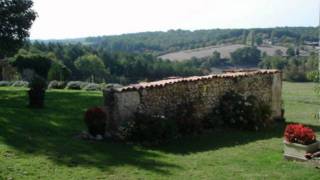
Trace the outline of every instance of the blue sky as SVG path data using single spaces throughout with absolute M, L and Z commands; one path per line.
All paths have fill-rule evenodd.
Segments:
M 38 13 L 39 16 L 35 22 L 31 30 L 31 39 L 56 39 L 118 34 L 149 31 L 165 31 L 171 29 L 186 29 L 191 30 L 221 28 L 240 28 L 290 26 L 315 26 L 319 25 L 319 6 L 320 4 L 318 0 L 34 0 L 34 8 Z

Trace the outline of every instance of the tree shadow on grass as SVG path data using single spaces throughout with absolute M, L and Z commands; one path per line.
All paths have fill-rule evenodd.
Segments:
M 273 128 L 259 131 L 256 132 L 252 131 L 245 131 L 229 129 L 224 129 L 214 130 L 213 132 L 209 132 L 202 135 L 192 136 L 182 138 L 182 140 L 176 140 L 170 143 L 165 146 L 154 147 L 154 149 L 170 153 L 186 155 L 186 154 L 202 152 L 207 151 L 217 150 L 221 148 L 233 147 L 249 143 L 260 140 L 265 140 L 273 138 L 279 138 L 283 136 L 284 124 L 276 124 Z
M 166 145 L 162 146 L 153 147 L 152 149 L 162 151 L 168 153 L 187 155 L 188 154 L 208 151 L 217 150 L 221 148 L 234 147 L 246 144 L 260 140 L 267 140 L 273 138 L 283 138 L 285 128 L 287 124 L 292 124 L 290 123 L 277 123 L 272 127 L 255 132 L 256 131 L 247 131 L 228 129 L 224 129 L 216 130 L 212 132 L 201 135 L 195 136 L 190 136 L 177 140 L 175 140 Z M 313 125 L 307 124 L 303 124 L 313 129 L 316 133 L 320 133 L 320 126 Z
M 46 94 L 46 108 L 38 110 L 26 108 L 27 100 L 25 91 L 10 91 L 0 90 L 0 141 L 14 148 L 18 151 L 35 155 L 44 155 L 57 164 L 73 167 L 81 166 L 86 167 L 94 167 L 99 168 L 104 171 L 112 171 L 111 167 L 127 165 L 154 172 L 164 175 L 170 174 L 168 169 L 173 168 L 182 168 L 176 165 L 158 160 L 162 154 L 149 151 L 138 146 L 108 142 L 96 142 L 81 140 L 73 137 L 85 129 L 83 121 L 83 114 L 86 109 L 90 107 L 102 104 L 102 98 L 100 94 L 96 93 L 51 91 Z

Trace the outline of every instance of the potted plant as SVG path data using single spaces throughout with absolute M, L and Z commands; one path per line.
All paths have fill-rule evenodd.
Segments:
M 85 113 L 85 118 L 84 116 L 85 123 L 87 126 L 89 133 L 95 137 L 99 135 L 102 136 L 105 134 L 106 128 L 106 124 L 107 116 L 105 112 L 102 108 L 98 107 L 88 109 Z
M 284 157 L 287 159 L 303 160 L 307 160 L 305 157 L 306 154 L 316 152 L 319 147 L 319 143 L 316 139 L 316 135 L 312 129 L 301 124 L 288 124 L 285 130 L 284 137 Z

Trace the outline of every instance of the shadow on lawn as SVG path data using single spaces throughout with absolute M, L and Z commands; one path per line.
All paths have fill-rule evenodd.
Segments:
M 26 92 L 22 91 L 8 91 L 0 90 L 0 140 L 19 151 L 26 153 L 37 155 L 44 155 L 57 164 L 73 167 L 81 166 L 86 167 L 95 167 L 105 171 L 112 171 L 111 167 L 116 166 L 123 166 L 127 165 L 162 174 L 169 174 L 168 169 L 173 168 L 181 168 L 173 164 L 164 162 L 157 159 L 162 155 L 144 149 L 137 146 L 118 143 L 99 142 L 83 141 L 73 137 L 85 129 L 83 121 L 83 113 L 89 107 L 103 104 L 101 95 L 96 93 L 74 92 L 62 92 L 52 91 L 46 94 L 46 108 L 41 110 L 34 110 L 26 107 L 27 99 L 25 96 Z
M 227 129 L 225 130 L 218 130 L 202 135 L 189 137 L 185 137 L 181 140 L 177 140 L 170 143 L 164 146 L 154 147 L 152 149 L 170 153 L 179 154 L 183 155 L 193 153 L 202 152 L 210 150 L 216 150 L 220 148 L 233 147 L 253 142 L 259 140 L 265 140 L 273 138 L 283 138 L 284 132 L 286 125 L 294 122 L 288 123 L 277 123 L 272 127 L 257 132 L 251 131 L 244 131 Z M 320 126 L 313 125 L 307 124 L 303 124 L 311 128 L 318 133 L 320 132 Z
M 27 99 L 24 91 L 8 91 L 0 90 L 0 141 L 22 152 L 37 155 L 45 155 L 54 162 L 67 166 L 74 167 L 78 166 L 91 167 L 96 167 L 105 170 L 112 171 L 111 167 L 128 165 L 165 175 L 170 174 L 168 169 L 175 168 L 180 169 L 183 168 L 173 163 L 164 162 L 160 160 L 162 154 L 158 152 L 150 151 L 150 149 L 175 154 L 186 154 L 211 150 L 215 150 L 225 147 L 232 147 L 260 140 L 275 138 L 279 138 L 283 136 L 284 125 L 278 125 L 272 129 L 259 132 L 249 132 L 229 130 L 223 131 L 218 131 L 199 136 L 187 137 L 158 147 L 148 148 L 119 143 L 105 142 L 93 142 L 80 140 L 73 138 L 76 134 L 85 129 L 83 121 L 83 113 L 89 107 L 103 104 L 101 94 L 96 93 L 74 92 L 62 92 L 52 91 L 47 93 L 46 102 L 47 108 L 40 110 L 34 110 L 26 108 Z M 320 127 L 312 126 L 316 131 L 320 132 Z

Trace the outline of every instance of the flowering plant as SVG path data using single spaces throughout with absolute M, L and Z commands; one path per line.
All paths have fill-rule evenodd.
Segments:
M 84 119 L 89 131 L 89 133 L 95 136 L 99 134 L 102 135 L 105 133 L 106 119 L 106 114 L 103 110 L 102 108 L 98 107 L 93 107 L 95 108 L 91 108 L 86 111 Z
M 293 143 L 297 143 L 305 145 L 308 145 L 313 143 L 316 142 L 316 136 L 314 132 L 311 128 L 303 126 L 302 124 L 288 124 L 285 130 L 284 136 L 286 141 Z

